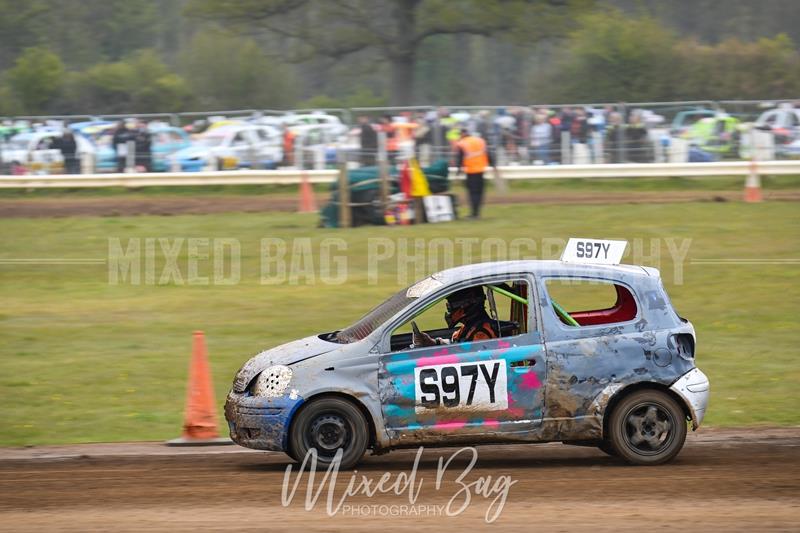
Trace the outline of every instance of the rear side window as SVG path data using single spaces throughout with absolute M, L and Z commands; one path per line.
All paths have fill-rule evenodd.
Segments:
M 546 279 L 546 288 L 555 312 L 561 322 L 568 326 L 579 327 L 620 323 L 632 320 L 637 316 L 638 310 L 636 300 L 631 291 L 626 286 L 609 281 L 557 278 Z

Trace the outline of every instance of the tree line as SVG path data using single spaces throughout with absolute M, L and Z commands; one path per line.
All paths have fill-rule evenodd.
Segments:
M 199 109 L 377 106 L 393 104 L 485 104 L 722 99 L 785 98 L 800 94 L 800 6 L 792 0 L 674 0 L 666 3 L 653 0 L 252 0 L 246 2 L 226 0 L 0 0 L 0 115 L 160 112 Z

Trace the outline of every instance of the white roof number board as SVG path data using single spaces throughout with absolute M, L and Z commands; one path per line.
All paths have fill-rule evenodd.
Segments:
M 566 262 L 604 264 L 615 265 L 619 264 L 624 254 L 627 245 L 627 241 L 617 240 L 605 240 L 582 238 L 570 238 L 564 251 L 561 256 L 561 260 Z

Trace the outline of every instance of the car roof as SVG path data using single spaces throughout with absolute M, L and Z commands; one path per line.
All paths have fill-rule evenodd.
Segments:
M 498 261 L 479 263 L 454 267 L 437 273 L 432 276 L 447 284 L 454 283 L 466 278 L 473 278 L 499 274 L 516 274 L 522 272 L 529 272 L 535 275 L 542 276 L 554 275 L 593 276 L 604 278 L 630 277 L 653 278 L 661 277 L 659 272 L 656 268 L 631 265 L 610 265 L 566 262 L 558 260 L 519 260 L 515 261 Z

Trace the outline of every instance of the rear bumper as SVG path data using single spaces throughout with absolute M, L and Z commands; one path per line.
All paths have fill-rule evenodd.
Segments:
M 225 416 L 229 426 L 231 440 L 242 446 L 254 449 L 276 451 L 286 451 L 288 439 L 288 430 L 291 417 L 304 400 L 299 397 L 292 399 L 287 397 L 273 398 L 254 397 L 246 393 L 241 394 L 231 391 L 227 398 L 225 406 Z
M 701 424 L 705 414 L 708 403 L 710 391 L 710 386 L 708 378 L 703 372 L 696 368 L 685 374 L 672 385 L 670 389 L 681 397 L 684 401 L 690 412 L 693 430 L 696 430 Z

